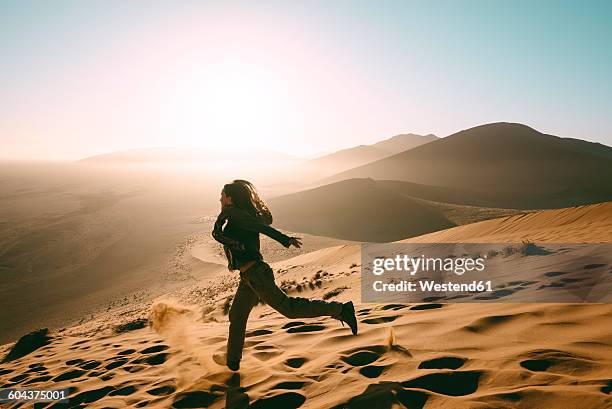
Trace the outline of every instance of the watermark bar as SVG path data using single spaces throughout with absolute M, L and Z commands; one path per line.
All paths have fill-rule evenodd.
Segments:
M 524 243 L 364 243 L 361 249 L 361 288 L 362 302 L 419 302 L 468 303 L 492 302 L 527 303 L 612 303 L 612 243 L 560 244 L 522 242 Z
M 69 389 L 51 389 L 29 388 L 2 388 L 0 391 L 0 403 L 31 402 L 54 402 L 69 403 Z

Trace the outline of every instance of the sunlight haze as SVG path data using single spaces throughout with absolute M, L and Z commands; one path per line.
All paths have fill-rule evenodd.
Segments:
M 610 37 L 610 3 L 600 2 L 583 9 L 571 2 L 515 2 L 511 10 L 500 2 L 437 3 L 397 2 L 267 2 L 263 3 L 221 2 L 182 2 L 180 7 L 162 2 L 62 2 L 57 3 L 31 2 L 3 2 L 0 6 L 0 51 L 4 57 L 0 73 L 0 134 L 3 158 L 76 159 L 118 150 L 160 146 L 194 146 L 273 149 L 300 156 L 370 143 L 401 133 L 448 135 L 471 126 L 498 121 L 520 122 L 549 133 L 611 144 L 612 126 L 604 119 L 612 109 L 608 77 L 612 63 L 609 47 L 595 45 Z

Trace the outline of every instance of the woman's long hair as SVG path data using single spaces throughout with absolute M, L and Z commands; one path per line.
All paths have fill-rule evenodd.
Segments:
M 223 189 L 226 195 L 232 199 L 233 206 L 245 210 L 257 218 L 263 223 L 268 225 L 272 223 L 272 216 L 270 211 L 266 204 L 259 196 L 253 184 L 245 180 L 234 180 L 233 182 L 225 185 Z

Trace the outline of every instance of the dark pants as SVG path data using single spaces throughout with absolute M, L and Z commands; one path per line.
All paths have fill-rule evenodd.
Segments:
M 288 318 L 306 318 L 322 316 L 330 316 L 336 318 L 340 318 L 342 307 L 341 303 L 287 296 L 281 289 L 276 286 L 272 269 L 268 264 L 263 261 L 259 261 L 245 271 L 240 273 L 240 282 L 229 312 L 229 319 L 230 323 L 227 347 L 227 361 L 240 361 L 244 343 L 247 320 L 252 309 L 260 299 Z

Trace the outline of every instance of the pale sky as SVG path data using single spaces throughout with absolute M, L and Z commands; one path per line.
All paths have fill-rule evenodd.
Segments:
M 612 46 L 612 1 L 416 1 L 278 1 L 237 2 L 69 1 L 4 1 L 0 3 L 0 136 L 2 158 L 74 159 L 115 150 L 155 146 L 261 147 L 301 155 L 375 142 L 399 133 L 434 133 L 441 137 L 480 124 L 500 121 L 521 122 L 547 133 L 612 144 Z

